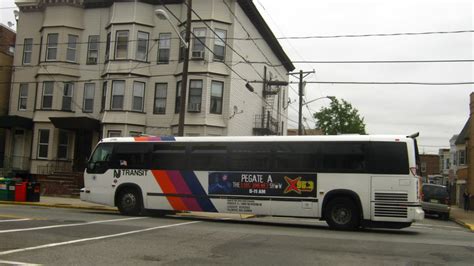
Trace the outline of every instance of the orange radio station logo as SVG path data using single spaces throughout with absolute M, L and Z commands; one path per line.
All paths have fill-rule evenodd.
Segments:
M 293 191 L 297 193 L 297 194 L 301 194 L 301 192 L 312 192 L 314 189 L 314 182 L 312 181 L 302 181 L 301 178 L 303 177 L 297 177 L 293 179 L 292 179 L 287 176 L 284 177 L 284 178 L 288 185 L 284 191 L 285 195 Z

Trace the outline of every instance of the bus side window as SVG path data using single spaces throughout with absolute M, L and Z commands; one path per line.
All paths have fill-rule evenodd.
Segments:
M 408 174 L 409 172 L 408 154 L 407 147 L 407 143 L 403 142 L 370 142 L 370 172 L 377 174 Z
M 321 144 L 321 153 L 320 168 L 322 172 L 343 173 L 368 173 L 367 160 L 367 142 L 325 142 Z
M 151 169 L 166 170 L 186 170 L 186 147 L 184 143 L 157 143 L 153 144 L 151 164 Z
M 318 148 L 317 143 L 279 142 L 274 144 L 275 152 L 274 151 L 273 171 L 282 172 L 317 172 L 317 164 L 316 166 Z
M 115 148 L 113 157 L 112 164 L 114 168 L 125 169 L 148 169 L 150 165 L 150 144 L 146 143 L 117 143 Z
M 188 165 L 190 169 L 200 171 L 224 171 L 228 169 L 227 145 L 223 144 L 203 143 L 190 143 L 190 151 Z
M 247 142 L 249 143 L 231 143 L 231 150 L 229 155 L 229 159 L 230 167 L 231 171 L 257 171 L 268 172 L 272 171 L 271 166 L 272 151 L 272 147 L 273 143 L 269 142 L 265 142 L 257 143 Z

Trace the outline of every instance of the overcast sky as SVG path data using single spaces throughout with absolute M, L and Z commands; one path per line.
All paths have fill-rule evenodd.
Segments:
M 474 6 L 471 0 L 389 0 L 379 1 L 299 0 L 286 1 L 280 0 L 253 0 L 277 37 L 300 36 L 342 35 L 387 33 L 474 30 L 473 20 Z M 347 100 L 356 108 L 365 119 L 367 132 L 371 134 L 409 134 L 420 131 L 420 151 L 436 155 L 440 147 L 448 147 L 450 137 L 460 132 L 469 115 L 469 94 L 473 91 L 473 85 L 446 86 L 398 85 L 362 85 L 306 84 L 306 100 L 329 95 Z M 295 61 L 308 60 L 323 61 L 396 60 L 428 60 L 473 59 L 474 33 L 408 36 L 312 39 L 300 40 L 281 40 L 281 44 L 291 59 Z M 315 69 L 316 74 L 308 76 L 307 81 L 367 81 L 396 82 L 465 82 L 474 81 L 472 63 L 422 63 L 417 64 L 295 64 L 297 72 L 301 69 L 307 71 Z M 12 9 L 1 9 L 14 6 L 14 0 L 0 0 L 0 23 L 7 24 L 8 21 L 14 21 Z M 323 99 L 310 104 L 310 109 L 315 111 L 329 104 L 329 100 Z M 291 119 L 297 121 L 297 105 L 295 102 L 289 110 Z M 305 107 L 304 114 L 310 126 L 314 128 L 314 121 Z M 298 96 L 290 89 L 290 97 L 295 100 Z M 295 123 L 289 122 L 290 127 L 298 127 Z M 292 88 L 297 89 L 296 83 Z

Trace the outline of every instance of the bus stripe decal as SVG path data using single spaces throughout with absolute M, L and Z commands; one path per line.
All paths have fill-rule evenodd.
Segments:
M 166 171 L 158 170 L 152 170 L 152 172 L 156 180 L 164 193 L 168 194 L 168 193 L 172 194 L 176 193 L 176 189 L 175 188 L 171 182 L 169 177 Z M 179 197 L 167 196 L 168 201 L 175 211 L 176 210 L 187 210 L 187 208 L 183 201 Z
M 204 212 L 218 212 L 211 200 L 207 197 L 206 191 L 205 191 L 197 178 L 197 177 L 193 171 L 182 171 L 181 173 L 184 177 L 185 182 L 186 182 L 191 190 L 193 195 L 202 196 L 206 196 L 206 197 L 197 197 L 197 200 Z
M 182 175 L 181 175 L 180 171 L 167 171 L 168 175 L 169 176 L 171 181 L 174 185 L 178 194 L 188 195 L 192 195 L 192 193 L 188 186 L 185 182 Z M 187 206 L 187 210 L 192 211 L 203 211 L 201 207 L 195 198 L 186 197 L 182 198 L 181 198 L 186 205 Z

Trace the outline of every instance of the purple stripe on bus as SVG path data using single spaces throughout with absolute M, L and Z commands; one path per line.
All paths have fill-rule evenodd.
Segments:
M 192 195 L 192 193 L 190 189 L 184 180 L 182 175 L 181 175 L 180 171 L 166 171 L 171 181 L 172 182 L 176 189 L 176 193 L 179 194 L 188 195 Z M 189 211 L 203 211 L 203 209 L 195 198 L 187 198 L 183 197 L 182 199 L 188 208 Z

